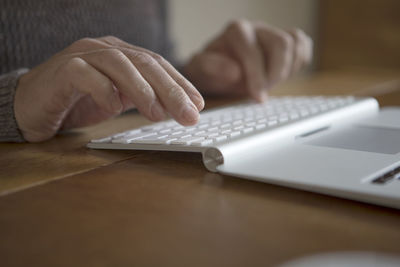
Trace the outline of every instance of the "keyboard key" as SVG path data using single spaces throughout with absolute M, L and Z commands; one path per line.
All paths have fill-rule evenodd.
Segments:
M 128 137 L 126 137 L 114 139 L 110 142 L 115 143 L 120 143 L 124 144 L 125 143 L 129 143 L 134 140 L 137 139 L 142 138 L 148 136 L 155 135 L 157 134 L 153 132 L 149 133 L 143 132 L 135 135 L 131 135 Z
M 268 126 L 272 126 L 277 125 L 278 122 L 275 120 L 271 121 L 268 121 L 267 125 L 268 123 Z
M 197 130 L 197 128 L 193 127 L 188 127 L 187 129 L 186 127 L 184 131 L 188 133 L 191 132 L 193 132 Z
M 207 132 L 214 132 L 219 131 L 219 128 L 217 127 L 211 127 L 213 128 L 209 128 L 208 127 Z
M 234 131 L 229 134 L 227 135 L 232 138 L 237 137 L 241 135 L 241 132 L 239 131 Z
M 184 145 L 189 145 L 194 142 L 200 142 L 206 139 L 204 138 L 206 137 L 190 136 L 189 137 L 178 139 L 171 142 L 171 144 Z
M 233 131 L 229 129 L 221 131 L 221 135 L 222 134 L 226 135 L 231 133 Z
M 220 125 L 221 123 L 221 121 L 219 120 L 214 120 L 216 121 L 212 121 L 211 124 L 213 126 Z
M 245 134 L 255 131 L 254 130 L 254 128 L 250 127 L 249 128 L 245 128 L 242 130 L 240 131 Z
M 150 126 L 145 126 L 141 128 L 142 133 L 143 132 L 156 131 L 162 129 L 162 126 L 160 125 L 148 125 Z
M 125 135 L 119 138 L 135 138 L 137 136 L 153 134 L 156 134 L 156 132 L 148 131 L 136 130 L 138 131 L 129 131 L 125 132 Z M 113 139 L 117 139 L 115 137 L 117 136 L 113 136 Z
M 214 138 L 215 143 L 216 142 L 220 142 L 226 140 L 228 137 L 225 135 L 220 135 L 222 136 L 218 136 Z
M 221 127 L 218 128 L 223 129 L 231 127 L 230 126 L 230 124 L 229 123 L 225 123 L 219 126 Z
M 170 143 L 174 141 L 178 139 L 176 138 L 172 138 L 168 137 L 170 138 L 165 139 L 165 144 L 170 145 L 168 144 L 172 144 Z
M 243 129 L 246 128 L 242 125 L 238 126 L 237 126 L 232 129 L 238 131 Z
M 176 135 L 170 135 L 168 136 L 172 138 L 176 138 L 178 139 L 188 137 L 193 135 L 190 133 L 183 132 L 183 133 Z
M 253 121 L 254 122 L 250 122 L 246 123 L 246 126 L 250 127 L 254 127 L 258 124 L 257 123 Z
M 169 128 L 166 129 L 160 130 L 159 133 L 166 134 L 164 133 L 169 133 L 173 130 Z
M 206 139 L 198 141 L 193 141 L 191 144 L 191 145 L 196 146 L 205 146 L 213 144 L 213 140 L 209 139 Z
M 201 135 L 206 133 L 206 131 L 202 130 L 197 132 L 194 134 L 196 136 Z
M 203 124 L 199 124 L 197 128 L 200 129 L 208 128 L 209 126 L 209 124 L 207 123 L 201 123 Z
M 267 125 L 264 123 L 260 124 L 259 124 L 255 126 L 255 129 L 258 130 L 266 128 Z
M 179 125 L 172 128 L 174 130 L 183 130 L 185 127 L 181 125 Z
M 175 135 L 179 135 L 185 132 L 183 131 L 176 131 L 170 134 L 173 136 Z
M 279 120 L 280 123 L 283 123 L 288 121 L 290 119 L 288 117 L 284 116 L 285 117 L 280 117 Z
M 163 144 L 168 139 L 168 135 L 160 135 L 158 136 L 149 136 L 138 139 L 133 140 L 129 143 L 147 144 Z

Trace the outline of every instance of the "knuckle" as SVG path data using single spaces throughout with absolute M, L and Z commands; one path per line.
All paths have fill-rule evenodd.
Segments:
M 193 89 L 193 86 L 187 79 L 182 76 L 179 76 L 175 78 L 176 83 L 182 86 L 184 86 L 191 89 L 192 87 Z
M 136 53 L 132 54 L 132 59 L 135 64 L 141 67 L 150 67 L 154 65 L 157 61 L 150 55 L 146 53 L 142 52 L 134 52 Z
M 140 100 L 136 104 L 139 109 L 140 107 L 141 112 L 145 114 L 146 116 L 151 117 L 151 112 L 153 104 L 156 98 L 155 94 L 152 87 L 148 84 L 141 87 L 137 90 Z
M 145 96 L 144 97 L 143 99 L 153 99 L 155 97 L 153 89 L 149 84 L 147 84 L 140 87 L 139 91 L 141 95 Z
M 296 36 L 297 38 L 301 38 L 302 36 L 306 36 L 306 35 L 303 30 L 302 30 L 299 28 L 295 28 L 291 30 L 291 31 L 295 37 Z
M 310 43 L 311 42 L 312 44 L 312 40 L 310 36 L 301 29 L 299 28 L 294 28 L 292 31 L 295 36 L 300 40 Z
M 112 81 L 108 79 L 103 79 L 100 83 L 99 81 L 99 85 L 103 90 L 101 91 L 107 92 L 109 91 L 114 92 L 114 87 Z
M 311 48 L 313 47 L 313 43 L 314 43 L 312 38 L 308 35 L 304 33 L 304 37 L 303 35 L 304 41 L 308 47 L 309 46 Z
M 156 53 L 152 53 L 152 55 L 153 59 L 160 63 L 162 63 L 166 61 L 162 56 Z
M 202 98 L 200 94 L 191 82 L 186 79 L 185 77 L 181 76 L 175 78 L 176 83 L 184 89 L 181 89 L 182 93 L 188 96 L 192 96 L 198 99 L 200 103 L 201 101 L 202 103 Z
M 87 64 L 82 58 L 78 57 L 73 57 L 69 59 L 61 66 L 61 71 L 65 73 L 65 72 L 69 73 L 76 72 L 81 70 L 87 66 Z
M 62 64 L 57 68 L 54 75 L 59 82 L 63 89 L 61 92 L 62 99 L 66 99 L 70 97 L 72 93 L 75 89 L 76 78 L 80 75 L 85 71 L 87 67 L 87 63 L 82 59 L 78 57 L 73 57 L 68 59 Z
M 291 31 L 295 39 L 296 37 L 298 43 L 299 42 L 304 44 L 302 45 L 311 46 L 313 45 L 313 41 L 312 38 L 301 29 L 299 28 L 295 28 L 291 30 Z
M 169 85 L 171 86 L 166 87 L 166 89 L 168 92 L 168 96 L 169 100 L 170 100 L 179 105 L 180 104 L 184 104 L 182 103 L 186 102 L 186 95 L 184 94 L 182 89 L 178 86 L 174 85 Z
M 237 19 L 233 21 L 228 25 L 228 31 L 234 34 L 243 33 L 248 22 L 246 20 L 242 19 Z
M 123 57 L 125 56 L 122 51 L 117 48 L 110 48 L 105 50 L 113 56 L 118 57 Z
M 294 40 L 292 36 L 288 33 L 284 32 L 282 32 L 276 35 L 276 39 L 275 41 L 277 46 L 281 47 L 284 50 L 289 50 L 293 48 L 294 44 Z
M 64 50 L 70 52 L 75 52 L 85 50 L 91 47 L 95 41 L 94 39 L 90 38 L 83 38 L 74 42 Z
M 90 45 L 94 42 L 94 39 L 93 38 L 85 37 L 87 38 L 83 38 L 76 41 L 71 45 L 74 46 L 78 46 L 80 47 Z
M 122 41 L 120 39 L 116 37 L 111 35 L 106 35 L 108 36 L 101 37 L 100 39 L 107 43 L 111 45 L 114 45 Z
M 127 64 L 129 60 L 124 53 L 120 50 L 116 48 L 111 48 L 104 51 L 106 51 L 110 55 L 112 59 L 118 62 L 118 64 Z
M 311 50 L 314 45 L 314 42 L 312 38 L 308 36 L 307 37 L 307 43 Z

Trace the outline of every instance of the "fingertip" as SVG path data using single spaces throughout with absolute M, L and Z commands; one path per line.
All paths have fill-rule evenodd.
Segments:
M 262 90 L 260 94 L 261 96 L 261 102 L 263 102 L 267 101 L 267 100 L 269 96 L 268 92 L 266 91 L 268 90 L 263 90 L 263 92 Z
M 184 125 L 186 126 L 193 125 L 197 123 L 199 119 L 199 113 L 196 107 L 190 104 L 187 104 L 182 110 L 179 122 Z
M 268 93 L 266 89 L 264 89 L 259 91 L 255 94 L 254 94 L 253 98 L 259 103 L 261 103 L 265 102 L 268 98 Z

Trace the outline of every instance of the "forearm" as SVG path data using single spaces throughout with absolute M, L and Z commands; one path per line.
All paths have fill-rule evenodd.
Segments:
M 19 129 L 15 118 L 14 111 L 14 101 L 15 91 L 20 76 L 27 72 L 27 69 L 20 69 L 0 76 L 0 142 L 23 142 L 25 141 Z

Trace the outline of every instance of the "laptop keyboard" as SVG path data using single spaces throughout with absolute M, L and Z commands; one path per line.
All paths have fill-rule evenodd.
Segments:
M 117 144 L 141 144 L 196 147 L 213 146 L 223 142 L 227 142 L 274 128 L 308 118 L 349 105 L 355 102 L 354 97 L 319 97 L 270 97 L 268 101 L 260 104 L 254 103 L 250 103 L 211 110 L 201 113 L 199 121 L 196 125 L 187 127 L 183 126 L 172 120 L 161 122 L 135 129 L 130 130 L 100 139 L 90 140 L 94 144 L 104 143 Z

